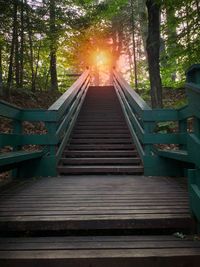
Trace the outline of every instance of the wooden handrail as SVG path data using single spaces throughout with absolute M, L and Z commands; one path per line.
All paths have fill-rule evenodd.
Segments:
M 86 70 L 78 79 L 61 97 L 55 102 L 52 104 L 48 110 L 51 111 L 57 111 L 60 117 L 63 113 L 67 106 L 70 105 L 71 101 L 73 101 L 73 99 L 76 95 L 77 91 L 83 86 L 89 76 L 89 70 Z
M 133 104 L 137 106 L 140 110 L 151 110 L 151 108 L 138 94 L 134 91 L 123 77 L 118 73 L 114 70 L 113 72 L 114 78 L 118 84 L 122 87 L 120 88 L 130 96 L 132 100 L 134 100 Z
M 31 169 L 31 166 L 28 167 L 24 166 L 23 175 L 27 176 L 31 175 L 52 176 L 56 175 L 56 165 L 60 158 L 63 150 L 67 142 L 77 116 L 79 112 L 88 88 L 90 81 L 90 71 L 87 69 L 71 87 L 47 110 L 39 109 L 24 109 L 8 103 L 4 101 L 0 101 L 0 116 L 12 119 L 14 123 L 14 127 L 12 133 L 0 133 L 0 147 L 11 146 L 20 153 L 23 154 L 20 158 L 18 155 L 18 160 L 23 158 L 27 155 L 21 149 L 22 146 L 27 145 L 39 145 L 43 146 L 43 153 L 35 153 L 34 156 L 40 158 L 42 154 L 44 156 L 38 161 L 37 168 Z M 45 124 L 47 131 L 43 134 L 24 134 L 22 130 L 22 121 L 41 122 L 41 121 Z M 16 157 L 16 153 L 9 154 L 10 157 Z M 8 153 L 5 153 L 5 158 L 8 157 Z M 31 158 L 29 153 L 27 157 Z
M 113 73 L 113 78 L 114 86 L 118 96 L 126 117 L 131 133 L 140 155 L 142 158 L 144 165 L 145 174 L 150 175 L 170 175 L 170 169 L 168 166 L 167 162 L 160 160 L 160 156 L 173 159 L 176 155 L 176 158 L 182 160 L 187 158 L 183 156 L 183 147 L 187 147 L 188 140 L 194 140 L 188 136 L 186 125 L 188 118 L 194 115 L 189 106 L 185 106 L 179 109 L 151 109 L 147 103 L 131 88 L 121 75 L 114 70 Z M 158 123 L 163 122 L 167 122 L 169 121 L 177 121 L 180 127 L 180 131 L 175 133 L 163 133 L 159 131 Z M 177 150 L 171 157 L 170 152 L 166 153 L 162 153 L 154 146 L 159 144 L 178 144 L 180 147 L 180 158 L 179 153 Z M 156 164 L 160 165 L 156 169 Z M 173 173 L 177 173 L 175 169 Z

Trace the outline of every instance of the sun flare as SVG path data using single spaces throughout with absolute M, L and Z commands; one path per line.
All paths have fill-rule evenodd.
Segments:
M 94 52 L 93 55 L 92 59 L 93 63 L 96 67 L 100 67 L 100 68 L 102 67 L 109 66 L 111 62 L 111 57 L 107 51 L 102 51 L 104 50 L 100 51 L 98 50 Z

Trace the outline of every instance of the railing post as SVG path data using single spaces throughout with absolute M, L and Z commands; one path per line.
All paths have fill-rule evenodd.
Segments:
M 13 123 L 13 134 L 22 134 L 23 129 L 22 124 L 23 123 L 19 120 L 13 120 L 12 125 Z M 18 168 L 14 169 L 12 171 L 12 176 L 13 178 L 17 178 L 19 174 L 18 173 Z M 13 151 L 17 151 L 21 149 L 22 148 L 21 144 L 19 145 L 20 144 L 15 144 L 17 145 L 13 146 Z
M 45 156 L 42 158 L 38 172 L 41 176 L 56 176 L 57 174 L 56 166 L 57 168 L 56 159 L 56 145 L 54 144 L 50 144 L 47 148 L 47 152 Z M 52 136 L 56 136 L 57 124 L 57 122 L 46 122 L 45 124 L 47 131 L 47 135 Z
M 181 133 L 187 133 L 187 119 L 182 119 L 184 120 L 179 120 L 178 125 L 180 134 Z M 184 150 L 188 149 L 187 148 L 187 144 L 180 144 L 179 147 L 179 149 Z
M 200 104 L 199 106 L 200 100 L 200 64 L 195 64 L 189 68 L 189 69 L 186 73 L 187 81 L 186 86 L 189 105 L 188 103 L 190 113 L 194 118 L 193 133 L 188 135 L 188 150 L 189 156 L 195 165 L 194 169 L 188 171 L 189 196 L 190 200 L 190 205 L 191 211 L 198 223 L 199 230 L 200 232 L 200 174 L 200 161 L 199 157 L 200 143 Z
M 200 139 L 200 119 L 196 117 L 194 119 L 194 126 L 193 130 L 195 135 Z
M 144 135 L 147 134 L 148 134 L 152 133 L 155 127 L 155 123 L 153 122 L 146 122 L 144 121 L 143 123 Z M 151 156 L 152 154 L 152 144 L 145 144 L 144 147 L 144 151 L 146 156 Z

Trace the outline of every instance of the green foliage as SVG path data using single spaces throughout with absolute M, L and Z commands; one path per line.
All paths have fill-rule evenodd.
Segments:
M 60 0 L 56 1 L 55 13 L 55 31 L 50 34 L 50 18 L 49 14 L 50 0 L 37 2 L 32 0 L 28 1 L 24 0 L 17 0 L 18 5 L 17 24 L 19 52 L 21 44 L 21 32 L 22 28 L 21 15 L 21 7 L 23 4 L 24 12 L 24 50 L 23 54 L 24 64 L 24 73 L 23 86 L 31 88 L 31 82 L 32 71 L 30 62 L 31 62 L 30 42 L 29 31 L 31 34 L 32 41 L 33 65 L 37 90 L 48 90 L 50 86 L 50 42 L 53 37 L 55 45 L 57 60 L 57 70 L 60 91 L 69 86 L 73 81 L 66 77 L 67 73 L 78 73 L 85 69 L 86 65 L 90 65 L 90 58 L 91 50 L 100 47 L 107 47 L 116 58 L 116 62 L 122 56 L 126 55 L 126 72 L 131 73 L 130 78 L 132 86 L 134 86 L 134 71 L 132 37 L 133 25 L 136 43 L 136 53 L 138 84 L 139 91 L 142 95 L 144 99 L 149 100 L 149 84 L 148 69 L 145 49 L 147 34 L 147 25 L 146 0 L 134 0 L 131 11 L 131 0 L 106 0 L 102 1 L 86 0 Z M 198 1 L 192 0 L 178 1 L 168 0 L 163 1 L 155 0 L 160 2 L 162 7 L 161 26 L 161 53 L 160 62 L 163 87 L 174 88 L 179 88 L 184 86 L 185 78 L 185 70 L 192 64 L 200 62 L 200 30 L 199 23 L 200 19 L 199 15 L 200 5 Z M 2 71 L 3 81 L 5 85 L 7 79 L 12 40 L 13 28 L 13 4 L 17 2 L 13 0 L 0 0 L 0 45 L 2 48 Z M 15 60 L 13 57 L 13 75 L 12 86 L 16 87 L 15 74 Z M 181 105 L 185 101 L 181 99 L 177 106 Z

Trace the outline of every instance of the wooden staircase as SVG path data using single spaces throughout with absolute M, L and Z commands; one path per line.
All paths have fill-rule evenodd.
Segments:
M 70 139 L 69 143 L 64 151 L 63 156 L 58 167 L 59 174 L 102 174 L 143 174 L 143 166 L 134 145 L 119 102 L 117 95 L 113 86 L 106 86 L 104 87 L 89 87 L 86 97 Z
M 143 172 L 142 162 L 131 138 L 133 131 L 130 124 L 141 125 L 141 114 L 151 111 L 143 101 L 119 78 L 123 88 L 119 88 L 119 83 L 115 77 L 115 87 L 89 87 L 89 72 L 87 71 L 48 111 L 41 112 L 39 118 L 45 118 L 48 129 L 45 140 L 49 145 L 49 151 L 39 172 L 34 173 L 34 168 L 38 165 L 32 161 L 32 166 L 23 163 L 25 154 L 20 154 L 21 165 L 33 173 L 34 179 L 15 180 L 11 185 L 0 190 L 0 267 L 29 267 L 33 266 L 42 267 L 46 265 L 52 267 L 98 267 L 102 266 L 117 267 L 198 267 L 200 260 L 200 242 L 198 237 L 194 236 L 196 224 L 191 215 L 187 187 L 177 179 L 171 178 L 166 175 L 161 177 L 142 176 Z M 146 144 L 157 143 L 152 138 L 158 138 L 159 143 L 160 134 L 148 134 L 152 139 L 138 147 L 141 156 Z M 8 113 L 20 114 L 19 118 L 27 118 L 30 114 L 10 106 Z M 16 158 L 1 157 L 2 166 L 12 165 L 16 162 Z M 128 118 L 131 135 L 121 108 L 130 109 Z M 58 166 L 58 172 L 60 176 L 52 177 L 56 171 L 53 163 L 62 156 Z M 146 133 L 141 126 L 135 136 Z M 33 156 L 38 158 L 41 163 L 42 151 Z M 135 101 L 134 106 L 138 111 L 133 113 L 130 105 Z M 36 120 L 35 110 L 29 118 Z M 158 110 L 158 114 L 161 121 L 162 114 Z M 50 149 L 53 143 L 55 149 Z

